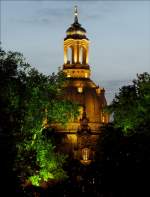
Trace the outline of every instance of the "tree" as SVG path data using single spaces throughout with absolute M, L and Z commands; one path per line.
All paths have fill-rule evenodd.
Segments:
M 23 57 L 20 53 L 14 52 L 6 52 L 0 48 L 0 91 L 1 89 L 0 98 L 0 139 L 1 161 L 1 166 L 2 174 L 1 172 L 3 183 L 3 188 L 7 187 L 7 183 L 10 187 L 8 188 L 13 191 L 15 186 L 15 175 L 12 171 L 14 162 L 15 154 L 16 156 L 15 141 L 13 135 L 13 133 L 19 131 L 20 127 L 20 122 L 22 115 L 21 110 L 19 110 L 19 98 L 23 92 L 22 90 L 21 92 L 22 86 L 21 88 L 22 85 L 17 78 L 17 67 L 28 67 L 28 63 L 27 65 L 24 61 L 23 63 Z M 5 190 L 6 194 L 7 190 Z
M 147 73 L 142 73 L 144 74 L 137 75 L 137 79 L 133 80 L 132 85 L 127 86 L 123 86 L 120 91 L 115 97 L 111 105 L 106 110 L 114 114 L 114 121 L 105 126 L 101 128 L 101 135 L 98 141 L 97 145 L 96 158 L 95 158 L 100 181 L 101 183 L 101 187 L 113 192 L 116 195 L 121 196 L 138 195 L 136 194 L 144 195 L 144 192 L 149 193 L 147 190 L 148 186 L 147 180 L 150 174 L 149 172 L 150 158 L 150 132 L 149 134 L 150 129 L 149 125 L 150 119 L 150 75 Z M 122 192 L 118 191 L 121 190 Z
M 2 110 L 0 115 L 2 118 L 1 126 L 3 135 L 8 130 L 9 130 L 8 134 L 13 142 L 15 163 L 14 168 L 15 171 L 18 175 L 19 179 L 23 181 L 28 179 L 35 185 L 40 185 L 40 181 L 47 181 L 50 179 L 60 179 L 66 177 L 66 174 L 63 170 L 62 166 L 65 161 L 65 156 L 54 152 L 55 148 L 50 139 L 46 138 L 43 132 L 45 125 L 55 121 L 65 124 L 71 116 L 76 116 L 78 113 L 77 105 L 62 99 L 61 95 L 65 81 L 65 75 L 60 71 L 56 76 L 54 73 L 50 76 L 46 76 L 30 66 L 25 60 L 22 54 L 14 52 L 6 52 L 1 49 L 0 52 L 0 73 L 1 81 L 0 85 L 2 92 L 1 96 Z
M 123 133 L 127 135 L 132 134 L 136 132 L 148 132 L 150 128 L 149 129 L 150 115 L 150 75 L 147 73 L 142 73 L 144 74 L 137 75 L 137 79 L 133 80 L 133 84 L 128 86 L 123 86 L 120 90 L 119 94 L 115 96 L 115 97 L 112 103 L 108 108 L 108 109 L 114 116 L 114 121 L 115 127 L 119 128 L 120 127 L 122 129 Z

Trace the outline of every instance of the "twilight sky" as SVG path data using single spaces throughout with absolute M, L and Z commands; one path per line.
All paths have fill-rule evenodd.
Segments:
M 29 63 L 40 71 L 50 75 L 53 72 L 57 72 L 59 66 L 63 65 L 63 41 L 66 29 L 73 23 L 74 18 L 73 13 L 74 5 L 78 5 L 79 21 L 87 31 L 87 36 L 90 40 L 90 49 L 89 64 L 91 65 L 92 79 L 101 86 L 103 86 L 106 90 L 106 96 L 109 102 L 111 101 L 114 95 L 122 85 L 127 85 L 131 80 L 135 78 L 137 73 L 150 72 L 150 1 L 99 1 L 88 1 L 82 0 L 78 1 L 70 0 L 63 1 L 59 0 L 51 1 L 40 0 L 28 1 L 15 1 L 1 1 L 1 20 L 0 39 L 2 43 L 2 47 L 6 50 L 18 51 L 23 53 Z

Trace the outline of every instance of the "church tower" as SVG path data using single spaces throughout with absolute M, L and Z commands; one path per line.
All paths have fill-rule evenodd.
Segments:
M 64 98 L 72 101 L 78 104 L 80 109 L 80 116 L 76 119 L 71 119 L 65 128 L 58 124 L 53 125 L 55 129 L 63 138 L 62 147 L 63 151 L 67 152 L 73 155 L 74 158 L 78 159 L 84 163 L 87 163 L 93 159 L 96 142 L 101 132 L 100 127 L 103 124 L 108 123 L 108 114 L 104 113 L 103 108 L 107 105 L 105 97 L 105 92 L 104 88 L 97 86 L 90 78 L 91 73 L 90 66 L 88 63 L 89 49 L 89 40 L 86 35 L 86 31 L 81 25 L 78 20 L 78 15 L 77 6 L 75 6 L 74 15 L 74 21 L 72 25 L 68 28 L 66 32 L 66 36 L 64 39 L 64 57 L 63 72 L 66 73 L 67 81 L 66 85 L 64 89 Z
M 78 20 L 78 16 L 77 7 L 75 7 L 74 18 L 74 23 L 67 29 L 66 34 L 67 34 L 65 39 L 64 40 L 64 64 L 63 69 L 64 71 L 67 75 L 67 77 L 76 78 L 89 78 L 90 76 L 90 68 L 88 64 L 88 57 L 89 41 L 87 37 L 86 36 L 86 30 L 79 24 Z

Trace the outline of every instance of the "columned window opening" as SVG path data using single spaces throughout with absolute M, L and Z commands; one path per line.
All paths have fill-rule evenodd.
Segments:
M 84 161 L 88 161 L 89 159 L 89 148 L 85 148 L 83 149 L 82 150 L 82 157 Z
M 72 64 L 72 60 L 73 52 L 71 47 L 69 47 L 67 51 L 67 63 L 68 63 Z

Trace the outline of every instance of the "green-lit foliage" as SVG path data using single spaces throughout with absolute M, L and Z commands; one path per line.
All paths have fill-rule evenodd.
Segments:
M 131 85 L 122 87 L 118 95 L 116 95 L 112 103 L 108 108 L 110 112 L 114 114 L 114 121 L 115 127 L 121 127 L 125 135 L 133 134 L 134 133 L 138 130 L 145 131 L 149 131 L 148 124 L 149 126 L 150 118 L 150 75 L 147 73 L 142 73 L 144 74 L 137 75 L 137 79 L 133 80 L 133 84 Z
M 39 186 L 39 182 L 41 181 L 41 177 L 38 175 L 34 175 L 29 178 L 29 179 L 32 183 L 34 186 Z
M 37 134 L 36 138 L 32 139 L 32 142 L 29 142 L 29 147 L 27 147 L 28 152 L 29 150 L 35 153 L 36 160 L 35 158 L 32 162 L 34 162 L 34 170 L 30 171 L 30 172 L 28 175 L 29 180 L 31 181 L 33 185 L 39 186 L 42 181 L 47 181 L 51 179 L 56 179 L 58 180 L 63 179 L 67 177 L 65 172 L 63 171 L 62 166 L 65 161 L 66 156 L 62 155 L 59 154 L 54 152 L 54 147 L 51 142 L 52 141 L 46 139 L 40 134 L 41 133 Z
M 65 124 L 71 116 L 75 116 L 78 114 L 77 105 L 61 99 L 62 92 L 65 81 L 65 76 L 60 70 L 56 76 L 53 72 L 52 76 L 47 76 L 30 67 L 25 61 L 22 54 L 11 52 L 6 53 L 5 51 L 0 50 L 0 71 L 1 83 L 0 85 L 2 94 L 1 95 L 1 100 L 3 104 L 2 110 L 2 114 L 9 114 L 8 124 L 12 123 L 11 128 L 14 143 L 16 146 L 16 153 L 14 169 L 18 175 L 19 179 L 23 182 L 27 179 L 31 180 L 32 184 L 39 185 L 41 181 L 48 181 L 48 179 L 61 179 L 67 177 L 62 167 L 66 157 L 55 152 L 55 148 L 50 139 L 46 139 L 42 132 L 44 128 L 43 122 L 46 117 L 49 124 L 53 121 Z

